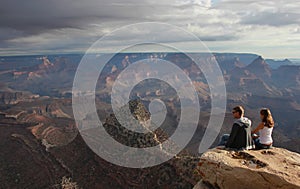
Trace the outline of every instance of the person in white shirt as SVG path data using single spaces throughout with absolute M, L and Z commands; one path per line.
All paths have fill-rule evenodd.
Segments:
M 260 114 L 261 122 L 252 132 L 252 134 L 258 133 L 259 134 L 257 138 L 257 135 L 254 136 L 255 148 L 256 149 L 268 149 L 272 147 L 273 141 L 272 137 L 272 133 L 274 126 L 274 121 L 270 110 L 266 108 L 264 108 L 260 110 Z

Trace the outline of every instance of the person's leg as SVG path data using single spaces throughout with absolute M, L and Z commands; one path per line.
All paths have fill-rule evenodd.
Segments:
M 220 139 L 219 142 L 218 146 L 224 146 L 228 140 L 229 138 L 229 134 L 223 134 Z
M 254 139 L 255 147 L 256 150 L 262 149 L 262 144 L 260 142 L 259 138 L 255 138 L 257 139 Z

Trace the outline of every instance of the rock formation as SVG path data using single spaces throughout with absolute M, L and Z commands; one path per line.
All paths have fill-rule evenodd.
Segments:
M 238 189 L 242 188 L 249 189 L 268 188 L 277 189 L 293 189 L 300 188 L 300 154 L 295 153 L 282 148 L 273 148 L 266 150 L 236 151 L 230 151 L 217 149 L 213 149 L 206 152 L 201 157 L 196 170 L 199 175 L 202 179 L 195 188 L 206 188 L 229 189 Z
M 75 185 L 79 188 L 188 188 L 192 188 L 197 182 L 197 178 L 194 172 L 200 157 L 190 155 L 184 151 L 168 161 L 154 167 L 139 169 L 134 169 L 118 166 L 108 162 L 95 154 L 85 143 L 77 132 L 73 132 L 74 130 L 72 119 L 64 117 L 56 117 L 52 115 L 52 111 L 56 112 L 59 110 L 68 112 L 66 106 L 61 110 L 59 104 L 70 103 L 70 101 L 65 101 L 53 100 L 50 104 L 41 102 L 34 108 L 32 104 L 27 103 L 28 108 L 23 108 L 24 112 L 15 119 L 6 118 L 8 110 L 3 111 L 5 117 L 0 120 L 0 146 L 3 153 L 0 156 L 0 188 L 60 188 L 64 188 Z M 123 144 L 141 148 L 159 145 L 167 136 L 160 128 L 143 135 L 128 130 L 119 123 L 114 114 L 110 114 L 105 120 L 104 127 L 110 135 Z M 129 106 L 132 116 L 143 123 L 150 118 L 150 114 L 140 100 L 130 101 Z M 22 109 L 22 104 L 16 108 L 9 111 Z M 39 171 L 37 175 L 35 171 Z
M 32 101 L 36 98 L 40 96 L 38 95 L 33 95 L 27 92 L 27 93 L 15 91 L 0 91 L 0 103 L 3 104 L 16 104 L 20 102 L 28 101 Z

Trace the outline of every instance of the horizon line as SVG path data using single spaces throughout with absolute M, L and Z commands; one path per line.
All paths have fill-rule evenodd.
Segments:
M 293 57 L 277 58 L 265 57 L 261 54 L 253 52 L 229 52 L 223 51 L 225 52 L 220 51 L 208 52 L 198 52 L 190 51 L 184 52 L 164 51 L 133 51 L 129 52 L 119 52 L 114 54 L 141 54 L 146 53 L 144 54 L 155 53 L 184 53 L 190 53 L 209 54 L 237 54 L 242 55 L 244 54 L 261 56 L 262 57 L 265 59 L 282 60 L 287 60 L 285 59 L 292 60 L 300 60 L 300 57 Z M 106 52 L 93 52 L 89 53 L 85 52 L 65 52 L 61 53 L 45 53 L 25 54 L 19 54 L 1 55 L 0 53 L 0 58 L 9 57 L 21 57 L 40 56 L 44 56 L 63 55 L 76 55 L 95 54 L 112 54 L 114 53 Z

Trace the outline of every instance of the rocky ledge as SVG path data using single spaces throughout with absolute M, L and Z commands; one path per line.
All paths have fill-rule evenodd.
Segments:
M 227 189 L 238 189 L 242 188 L 247 189 L 256 189 L 260 188 L 269 189 L 293 189 L 300 188 L 300 154 L 280 148 L 274 148 L 266 150 L 234 151 L 230 151 L 218 149 L 211 149 L 202 155 L 198 164 L 196 171 L 202 179 L 194 188 Z

